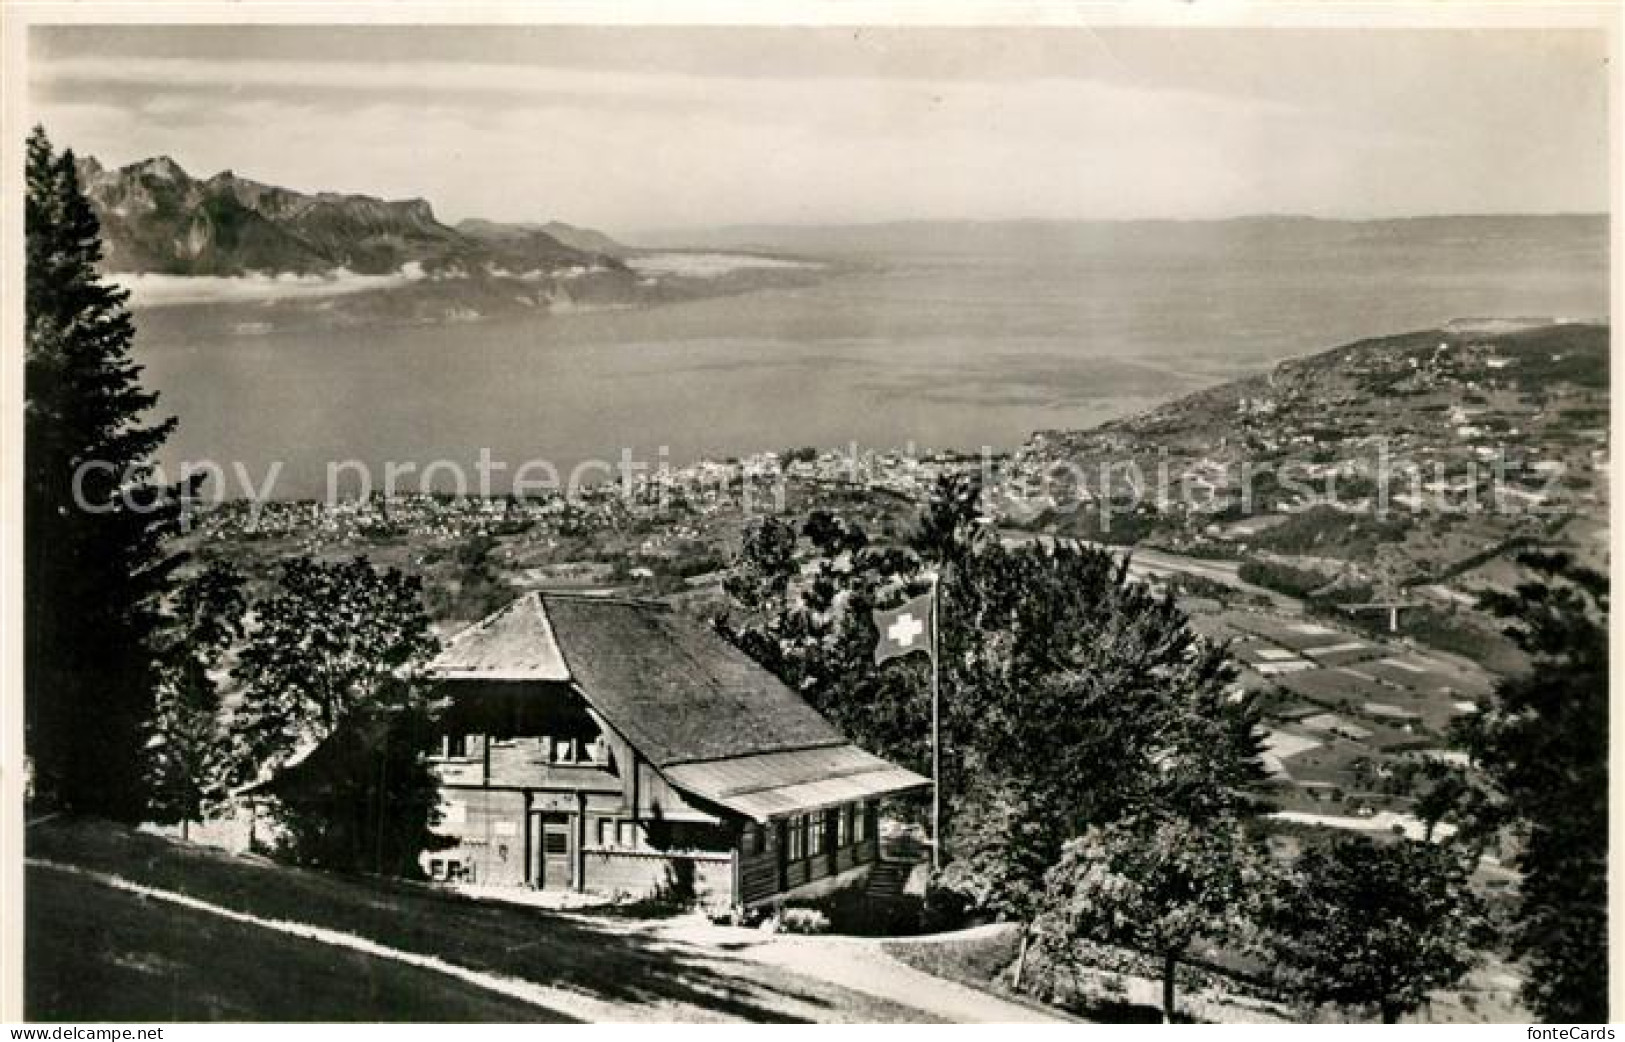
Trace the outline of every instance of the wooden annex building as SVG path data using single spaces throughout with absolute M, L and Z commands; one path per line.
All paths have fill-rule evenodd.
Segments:
M 859 880 L 878 856 L 877 800 L 929 784 L 926 779 L 855 747 L 795 693 L 710 629 L 658 602 L 533 592 L 455 636 L 429 668 L 448 704 L 432 763 L 442 785 L 444 820 L 436 830 L 457 840 L 456 847 L 423 856 L 425 870 L 435 879 L 640 896 L 671 886 L 691 887 L 708 904 L 745 907 L 819 893 Z

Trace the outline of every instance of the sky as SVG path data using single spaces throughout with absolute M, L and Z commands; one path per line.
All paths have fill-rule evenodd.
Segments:
M 1607 39 L 1602 32 L 1577 30 L 921 29 L 34 26 L 29 37 L 29 111 L 58 144 L 116 166 L 163 153 L 200 178 L 224 170 L 290 188 L 429 199 L 440 219 L 562 220 L 625 235 L 639 230 L 759 223 L 846 223 L 939 218 L 1217 218 L 1256 214 L 1368 217 L 1474 213 L 1606 212 L 1608 205 Z

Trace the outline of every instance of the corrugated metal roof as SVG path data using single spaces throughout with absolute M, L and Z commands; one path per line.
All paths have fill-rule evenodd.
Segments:
M 675 765 L 662 772 L 678 787 L 757 821 L 895 793 L 929 784 L 927 779 L 848 744 Z
M 457 634 L 428 665 L 430 675 L 445 679 L 568 681 L 571 677 L 539 595 L 531 593 Z

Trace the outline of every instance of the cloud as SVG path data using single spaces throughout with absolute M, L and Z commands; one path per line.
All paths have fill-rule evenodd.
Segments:
M 30 83 L 37 91 L 108 90 L 131 88 L 148 91 L 183 92 L 231 90 L 241 92 L 269 90 L 363 96 L 417 94 L 475 99 L 493 96 L 568 100 L 578 104 L 632 101 L 641 104 L 674 100 L 704 101 L 720 83 L 732 80 L 736 88 L 748 81 L 722 75 L 693 76 L 651 72 L 602 71 L 462 62 L 374 62 L 245 61 L 227 62 L 184 58 L 180 59 L 136 59 L 109 63 L 102 59 L 72 59 L 33 66 Z
M 59 141 L 117 164 L 167 152 L 197 175 L 225 168 L 290 187 L 429 198 L 443 216 L 571 220 L 613 230 L 764 221 L 859 221 L 930 217 L 1197 217 L 1269 212 L 1352 215 L 1607 208 L 1606 78 L 1585 65 L 1590 45 L 1550 46 L 1542 39 L 1418 33 L 1376 40 L 1369 34 L 1130 34 L 1092 43 L 1078 34 L 994 36 L 984 67 L 964 36 L 893 33 L 853 51 L 827 35 L 585 33 L 579 53 L 557 38 L 521 34 L 523 47 L 486 34 L 487 61 L 462 37 L 371 37 L 346 29 L 352 60 L 338 61 L 339 45 L 300 35 L 308 59 L 284 35 L 271 47 L 213 37 L 154 37 L 103 39 L 88 50 L 61 36 L 31 69 L 32 104 Z
M 425 278 L 421 265 L 411 262 L 393 275 L 361 275 L 341 268 L 325 275 L 251 274 L 240 276 L 180 276 L 124 273 L 110 276 L 110 280 L 130 292 L 132 304 L 142 307 L 158 307 L 185 304 L 266 301 L 331 297 L 369 291 L 400 288 Z

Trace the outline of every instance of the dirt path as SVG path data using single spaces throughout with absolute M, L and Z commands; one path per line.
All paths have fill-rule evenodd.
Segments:
M 954 1023 L 1054 1023 L 1068 1020 L 914 969 L 884 953 L 880 940 L 867 938 L 770 935 L 757 931 L 713 926 L 703 921 L 687 919 L 655 927 L 651 932 L 661 937 L 700 947 L 719 948 L 734 957 L 785 970 L 921 1011 L 931 1017 Z
M 1288 1023 L 1285 1010 L 1276 1004 L 1226 992 L 1218 988 L 1209 987 L 1182 991 L 1177 998 L 1180 1013 L 1206 1023 Z M 1084 970 L 1099 998 L 1109 1001 L 1112 1006 L 1139 1006 L 1148 1012 L 1160 1009 L 1162 998 L 1162 981 L 1104 969 Z M 993 923 L 948 933 L 910 938 L 907 943 L 923 947 L 941 943 L 960 943 L 994 939 L 1002 934 L 1007 935 L 1013 947 L 1016 925 L 1008 923 Z

